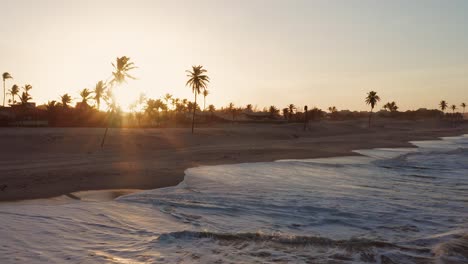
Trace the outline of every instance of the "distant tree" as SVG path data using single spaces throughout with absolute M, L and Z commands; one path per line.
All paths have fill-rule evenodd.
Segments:
M 203 92 L 204 100 L 204 106 L 203 111 L 207 110 L 206 109 L 206 98 L 209 94 L 209 92 L 206 88 Z
M 32 99 L 32 98 L 28 93 L 24 92 L 23 92 L 20 97 L 20 100 L 22 105 L 26 105 L 28 102 L 28 101 Z
M 237 110 L 234 104 L 235 103 L 230 102 L 232 103 L 229 103 L 228 108 L 227 108 L 229 113 L 232 115 L 232 121 L 236 120 L 235 119 L 236 114 Z
M 11 103 L 14 104 L 16 103 L 15 97 L 17 97 L 15 96 L 19 97 L 20 90 L 18 85 L 14 84 L 10 90 L 7 92 L 12 96 Z
M 211 119 L 213 119 L 214 113 L 216 110 L 214 105 L 212 104 L 211 103 L 208 107 L 208 112 L 209 110 Z
M 148 101 L 147 99 L 147 104 L 145 110 L 145 111 L 148 115 L 148 116 L 152 117 L 156 116 L 157 120 L 157 124 L 159 124 L 160 115 L 160 111 L 164 111 L 167 109 L 167 105 L 160 99 L 155 100 L 151 99 L 149 99 Z
M 88 106 L 88 100 L 92 99 L 91 98 L 91 95 L 92 93 L 89 89 L 85 88 L 84 89 L 80 91 L 80 95 L 82 99 L 82 104 Z
M 3 95 L 4 93 L 3 102 L 3 107 L 5 106 L 6 92 L 6 80 L 9 79 L 13 79 L 12 75 L 10 73 L 6 72 L 5 71 L 2 75 L 3 83 Z
M 163 99 L 164 99 L 165 103 L 167 107 L 165 108 L 167 109 L 166 112 L 169 108 L 169 105 L 173 98 L 173 96 L 171 94 L 167 93 L 166 93 Z
M 107 86 L 105 82 L 101 80 L 96 85 L 94 89 L 94 99 L 96 103 L 97 109 L 100 110 L 100 106 L 101 100 L 103 97 L 105 93 Z
M 398 109 L 398 107 L 394 101 L 393 102 L 389 102 L 384 105 L 383 108 L 388 111 L 392 112 L 396 112 Z
M 288 118 L 289 122 L 291 122 L 293 114 L 294 114 L 296 110 L 296 106 L 293 104 L 289 104 L 288 106 L 289 114 Z
M 457 111 L 457 109 L 456 105 L 453 105 L 449 108 L 451 108 L 454 115 L 455 111 L 456 109 Z
M 272 106 L 269 107 L 269 109 L 270 117 L 273 118 L 277 115 L 278 115 L 279 111 L 279 109 L 272 105 Z
M 283 108 L 282 111 L 282 112 L 284 119 L 288 120 L 289 116 L 289 108 L 285 107 L 287 108 Z
M 306 131 L 308 122 L 308 107 L 306 104 L 304 107 L 304 126 L 303 130 Z
M 67 93 L 65 94 L 61 96 L 60 95 L 62 105 L 64 108 L 68 108 L 68 107 L 72 100 L 71 96 Z
M 178 103 L 179 105 L 180 99 L 178 98 L 172 98 L 171 101 L 172 109 L 175 110 L 176 110 L 176 107 Z
M 186 72 L 188 73 L 187 77 L 189 78 L 186 84 L 186 86 L 190 86 L 191 87 L 195 97 L 194 103 L 195 105 L 193 113 L 192 122 L 192 134 L 194 133 L 195 119 L 196 108 L 197 102 L 197 94 L 200 94 L 202 89 L 205 90 L 207 89 L 207 86 L 210 80 L 208 76 L 205 74 L 207 70 L 202 68 L 204 67 L 200 65 L 196 66 L 192 66 L 192 70 L 187 70 Z
M 461 103 L 461 105 L 460 105 L 463 109 L 463 116 L 465 113 L 466 103 Z
M 332 107 L 328 107 L 328 111 L 332 114 L 337 112 L 338 111 L 336 107 L 334 106 L 330 106 Z
M 59 104 L 54 100 L 52 101 L 48 101 L 48 103 L 46 105 L 46 110 L 50 112 L 51 111 L 55 110 L 55 109 Z
M 380 101 L 380 98 L 375 91 L 370 91 L 365 99 L 366 104 L 370 105 L 371 106 L 371 110 L 369 116 L 369 129 L 371 125 L 371 119 L 373 110 L 378 101 Z
M 445 113 L 445 111 L 448 107 L 448 105 L 446 101 L 444 100 L 442 100 L 439 104 L 439 106 L 443 113 L 444 111 Z
M 247 104 L 246 107 L 246 111 L 250 113 L 253 112 L 253 105 L 251 104 Z

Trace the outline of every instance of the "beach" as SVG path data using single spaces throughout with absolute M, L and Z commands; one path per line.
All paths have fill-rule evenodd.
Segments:
M 356 155 L 353 150 L 359 149 L 411 147 L 409 141 L 435 139 L 439 137 L 467 134 L 467 124 L 455 126 L 449 123 L 442 123 L 437 120 L 417 121 L 376 120 L 372 128 L 368 129 L 366 120 L 355 120 L 351 121 L 326 121 L 311 123 L 307 131 L 303 131 L 303 124 L 227 124 L 197 128 L 193 136 L 188 128 L 168 128 L 154 129 L 132 128 L 110 128 L 104 148 L 99 147 L 105 128 L 0 128 L 0 201 L 53 197 L 88 190 L 114 190 L 112 197 L 138 190 L 144 190 L 176 185 L 182 181 L 185 169 L 206 165 L 210 165 L 273 161 L 283 159 L 298 159 Z

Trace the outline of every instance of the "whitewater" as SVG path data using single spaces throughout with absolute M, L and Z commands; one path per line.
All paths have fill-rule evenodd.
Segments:
M 65 197 L 32 201 L 0 203 L 0 263 L 468 263 L 468 135 L 437 140 L 413 142 L 416 148 L 358 150 L 356 156 L 303 160 L 284 160 L 272 162 L 196 167 L 186 170 L 185 180 L 177 186 L 130 194 L 111 201 L 75 200 Z

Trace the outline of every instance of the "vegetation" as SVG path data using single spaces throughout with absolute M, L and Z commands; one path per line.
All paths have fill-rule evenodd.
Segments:
M 196 66 L 192 66 L 192 70 L 187 70 L 186 72 L 188 73 L 187 77 L 189 78 L 186 84 L 186 86 L 190 86 L 191 87 L 195 97 L 193 105 L 192 131 L 192 135 L 194 133 L 195 119 L 195 115 L 197 107 L 197 94 L 200 94 L 201 90 L 206 90 L 208 84 L 210 80 L 208 76 L 205 73 L 208 71 L 202 68 L 204 67 L 200 65 Z
M 375 91 L 370 91 L 365 99 L 366 104 L 370 105 L 371 106 L 371 110 L 369 116 L 369 129 L 371 126 L 371 119 L 373 111 L 374 108 L 378 101 L 380 101 L 380 98 Z
M 444 100 L 442 100 L 439 104 L 439 106 L 443 113 L 444 111 L 445 113 L 445 111 L 448 107 L 448 105 L 446 101 Z
M 6 81 L 7 79 L 11 79 L 13 78 L 10 73 L 6 72 L 5 71 L 2 75 L 3 83 L 3 107 L 5 107 L 6 91 Z
M 383 118 L 393 118 L 413 120 L 417 119 L 446 117 L 450 120 L 462 120 L 462 113 L 456 113 L 457 108 L 455 104 L 449 105 L 444 99 L 438 104 L 441 111 L 434 109 L 419 109 L 415 111 L 400 112 L 396 102 L 387 102 L 381 111 L 373 112 L 380 99 L 376 91 L 370 91 L 365 98 L 365 103 L 371 107 L 370 111 L 360 111 L 338 110 L 336 106 L 327 107 L 328 113 L 316 107 L 309 109 L 306 105 L 303 109 L 291 103 L 280 109 L 273 105 L 260 109 L 250 103 L 243 107 L 237 107 L 232 103 L 218 109 L 212 104 L 206 105 L 207 98 L 210 94 L 207 89 L 210 81 L 206 70 L 201 65 L 192 66 L 191 70 L 186 71 L 188 79 L 185 85 L 190 87 L 194 95 L 193 101 L 183 98 L 177 98 L 168 92 L 162 98 L 148 98 L 143 94 L 129 106 L 130 113 L 125 113 L 120 110 L 114 96 L 114 90 L 129 79 L 136 79 L 129 73 L 136 67 L 129 57 L 118 57 L 112 64 L 113 68 L 110 81 L 97 81 L 93 89 L 83 89 L 78 93 L 80 97 L 73 107 L 73 97 L 68 93 L 37 107 L 31 102 L 32 98 L 31 91 L 33 87 L 29 83 L 21 87 L 14 83 L 8 91 L 8 101 L 11 107 L 5 107 L 0 110 L 0 125 L 13 125 L 24 120 L 45 120 L 49 126 L 87 126 L 106 127 L 101 143 L 103 147 L 109 127 L 150 127 L 191 126 L 191 132 L 194 133 L 195 123 L 228 122 L 274 122 L 303 123 L 306 130 L 309 123 L 327 119 L 334 121 L 367 118 L 370 126 L 374 115 Z M 203 111 L 197 103 L 198 94 L 203 94 Z M 5 88 L 5 81 L 12 78 L 9 73 L 3 73 L 3 83 Z M 100 112 L 103 101 L 107 107 L 107 112 Z M 460 106 L 465 114 L 466 104 L 461 102 Z M 444 113 L 449 107 L 452 113 Z M 2 115 L 6 110 L 11 115 Z

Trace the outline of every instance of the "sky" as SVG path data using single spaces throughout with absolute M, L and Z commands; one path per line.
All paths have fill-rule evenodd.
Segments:
M 111 64 L 117 57 L 128 56 L 138 67 L 132 74 L 138 78 L 115 90 L 123 108 L 143 93 L 152 98 L 159 98 L 168 93 L 181 98 L 193 99 L 191 89 L 185 86 L 187 70 L 193 65 L 203 65 L 211 78 L 207 103 L 220 107 L 231 102 L 239 106 L 251 103 L 261 108 L 272 105 L 282 108 L 289 104 L 315 106 L 324 109 L 335 105 L 338 109 L 367 110 L 363 99 L 368 91 L 375 89 L 383 100 L 378 107 L 389 101 L 396 101 L 402 110 L 425 108 L 436 108 L 440 100 L 445 99 L 450 105 L 468 101 L 468 1 L 442 0 L 385 1 L 371 0 L 326 0 L 322 1 L 304 0 L 239 0 L 235 1 L 217 0 L 180 1 L 134 0 L 130 1 L 112 0 L 0 0 L 0 72 L 10 72 L 14 79 L 7 81 L 7 89 L 15 83 L 21 86 L 31 83 L 33 100 L 39 104 L 52 100 L 58 100 L 60 95 L 68 93 L 78 101 L 80 89 L 94 87 L 98 81 L 108 79 L 113 69 Z

